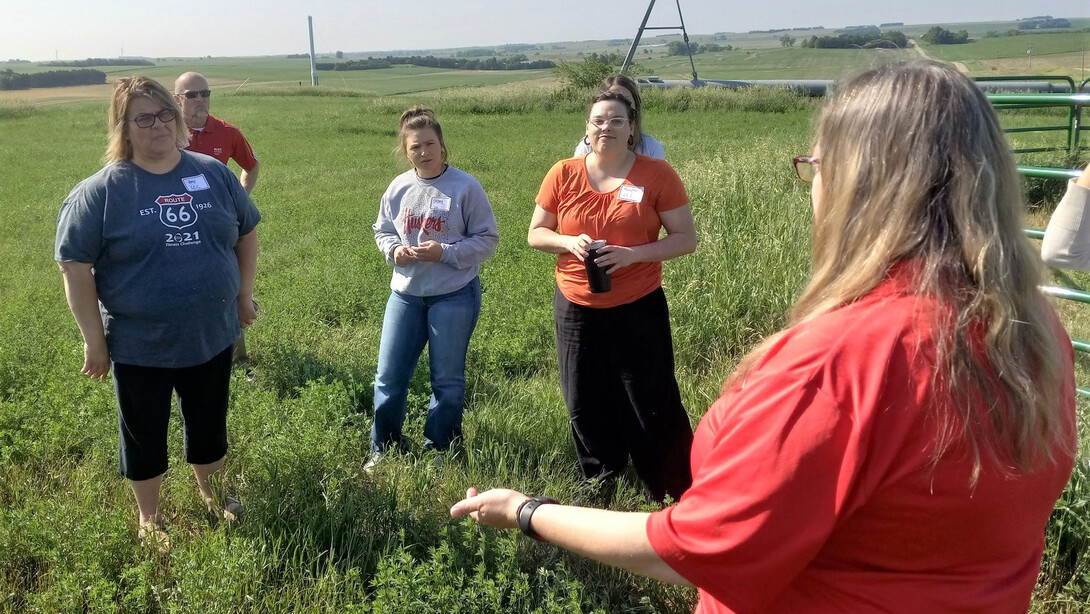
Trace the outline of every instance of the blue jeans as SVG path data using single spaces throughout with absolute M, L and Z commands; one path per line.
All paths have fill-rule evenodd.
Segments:
M 419 357 L 425 345 L 429 345 L 429 361 L 432 393 L 424 431 L 427 447 L 446 450 L 454 439 L 460 437 L 465 393 L 465 364 L 469 341 L 479 317 L 481 306 L 481 292 L 479 278 L 475 278 L 458 291 L 436 296 L 418 297 L 392 291 L 385 310 L 374 389 L 375 420 L 371 432 L 372 451 L 380 451 L 400 442 L 406 412 L 408 388 Z

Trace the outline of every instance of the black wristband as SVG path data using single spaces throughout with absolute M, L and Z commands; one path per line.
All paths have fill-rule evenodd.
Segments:
M 519 528 L 527 536 L 539 541 L 545 541 L 531 528 L 531 521 L 534 511 L 543 504 L 555 504 L 560 503 L 556 500 L 551 498 L 541 497 L 529 498 L 521 504 L 517 510 L 516 515 Z

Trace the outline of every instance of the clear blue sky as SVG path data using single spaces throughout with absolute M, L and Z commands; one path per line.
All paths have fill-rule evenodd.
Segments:
M 646 0 L 181 0 L 172 3 L 159 0 L 11 0 L 0 21 L 0 59 L 44 60 L 126 56 L 170 57 L 265 55 L 308 52 L 306 16 L 313 16 L 317 52 L 417 49 L 633 37 L 648 4 Z M 1056 17 L 1090 17 L 1090 0 L 897 0 L 681 0 L 681 8 L 690 35 L 818 25 L 832 27 L 899 22 L 914 24 L 1008 20 L 1047 14 Z M 675 0 L 658 0 L 648 25 L 677 26 Z

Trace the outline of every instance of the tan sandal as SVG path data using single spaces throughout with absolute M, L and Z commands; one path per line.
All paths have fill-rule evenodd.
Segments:
M 244 507 L 240 501 L 236 498 L 228 496 L 224 498 L 222 508 L 222 517 L 229 522 L 240 520 L 244 512 Z
M 147 522 L 139 527 L 138 532 L 138 536 L 142 543 L 155 550 L 160 554 L 166 554 L 170 549 L 170 538 L 162 519 L 158 516 L 152 520 Z
M 244 512 L 244 507 L 240 501 L 234 497 L 227 496 L 223 498 L 221 505 L 217 508 L 209 508 L 208 513 L 211 521 L 216 522 L 223 520 L 230 522 L 240 520 Z

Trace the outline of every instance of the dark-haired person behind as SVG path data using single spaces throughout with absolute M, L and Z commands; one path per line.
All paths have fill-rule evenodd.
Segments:
M 634 113 L 633 126 L 633 139 L 629 146 L 632 151 L 654 158 L 665 159 L 664 147 L 658 140 L 642 132 L 642 100 L 638 86 L 635 81 L 626 75 L 620 74 L 612 74 L 603 79 L 599 87 L 599 93 L 611 92 L 622 96 L 632 108 Z M 584 156 L 592 151 L 592 146 L 590 141 L 591 135 L 589 131 L 577 145 L 574 151 L 574 157 Z
M 461 434 L 465 392 L 465 365 L 469 342 L 481 310 L 480 264 L 496 250 L 499 238 L 496 221 L 487 195 L 475 177 L 448 164 L 448 152 L 440 124 L 431 110 L 415 106 L 401 114 L 396 151 L 414 167 L 396 177 L 383 194 L 373 229 L 377 246 L 393 269 L 391 292 L 385 311 L 374 388 L 375 419 L 371 433 L 372 455 L 364 469 L 372 470 L 390 447 L 405 447 L 402 428 L 405 419 L 409 384 L 422 350 L 428 345 L 432 393 L 424 429 L 425 447 L 445 451 Z
M 561 382 L 583 475 L 611 482 L 624 470 L 630 458 L 648 493 L 657 500 L 680 497 L 691 481 L 687 460 L 693 435 L 676 380 L 672 340 L 666 296 L 662 288 L 662 261 L 695 251 L 697 239 L 688 196 L 679 176 L 667 162 L 634 153 L 629 146 L 635 137 L 634 110 L 623 96 L 609 92 L 597 95 L 588 111 L 586 128 L 593 150 L 586 156 L 557 162 L 542 181 L 528 234 L 529 246 L 556 255 L 554 315 Z M 604 241 L 594 262 L 610 274 L 610 290 L 596 293 L 590 288 L 584 262 L 592 241 Z
M 177 392 L 185 429 L 186 460 L 191 464 L 202 496 L 211 514 L 232 518 L 242 509 L 236 499 L 214 495 L 210 477 L 222 472 L 227 449 L 226 418 L 233 341 L 256 317 L 252 300 L 257 253 L 257 224 L 261 216 L 240 183 L 225 166 L 209 157 L 185 151 L 187 129 L 175 100 L 163 86 L 144 76 L 119 79 L 111 99 L 106 167 L 76 186 L 65 200 L 58 217 L 55 256 L 63 273 L 67 300 L 84 339 L 83 374 L 104 381 L 112 370 L 120 425 L 120 472 L 130 480 L 139 510 L 140 533 L 164 549 L 169 541 L 159 509 L 159 491 L 167 466 L 167 430 L 173 392 Z
M 814 216 L 812 277 L 794 307 L 788 327 L 764 341 L 744 359 L 698 427 L 692 450 L 693 484 L 676 505 L 652 514 L 615 512 L 534 501 L 513 490 L 469 491 L 450 511 L 495 527 L 522 529 L 566 549 L 653 578 L 699 588 L 699 613 L 914 614 L 925 612 L 1026 613 L 1037 578 L 1049 516 L 1071 473 L 1076 448 L 1073 351 L 1055 312 L 1036 288 L 1043 278 L 1040 261 L 1022 231 L 1023 206 L 1015 164 L 993 108 L 973 81 L 944 64 L 918 62 L 874 68 L 839 86 L 821 114 L 812 154 L 794 159 L 800 178 L 811 181 Z

